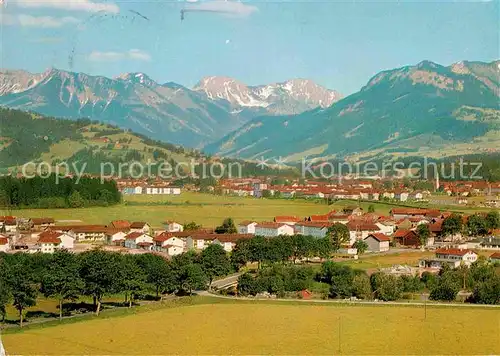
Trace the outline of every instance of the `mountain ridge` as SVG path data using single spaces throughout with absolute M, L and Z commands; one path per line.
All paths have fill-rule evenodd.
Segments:
M 241 158 L 254 159 L 264 156 L 284 157 L 295 160 L 306 155 L 315 158 L 359 157 L 361 152 L 370 157 L 396 152 L 413 151 L 429 154 L 432 150 L 440 150 L 458 145 L 463 150 L 479 151 L 484 148 L 494 148 L 495 143 L 500 143 L 500 112 L 498 92 L 499 60 L 488 63 L 463 61 L 446 67 L 430 61 L 423 61 L 415 65 L 386 70 L 376 74 L 357 92 L 337 102 L 329 108 L 311 110 L 298 115 L 287 115 L 270 118 L 264 117 L 255 118 L 217 142 L 206 146 L 205 150 L 209 153 Z M 457 71 L 461 65 L 464 69 Z

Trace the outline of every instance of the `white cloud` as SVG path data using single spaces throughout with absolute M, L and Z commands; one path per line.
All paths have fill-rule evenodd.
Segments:
M 73 17 L 65 17 L 39 16 L 34 16 L 22 14 L 17 15 L 5 14 L 0 18 L 0 22 L 4 25 L 8 25 L 26 27 L 49 28 L 58 28 L 68 24 L 74 24 L 79 23 L 79 20 Z
M 150 61 L 151 57 L 148 53 L 138 49 L 131 49 L 131 50 L 124 52 L 107 51 L 107 52 L 94 51 L 89 54 L 88 59 L 95 62 L 115 62 L 125 60 Z
M 116 4 L 112 3 L 104 3 L 94 2 L 90 0 L 14 0 L 14 3 L 18 6 L 28 8 L 51 8 L 56 9 L 76 11 L 95 12 L 119 13 L 119 8 Z
M 258 11 L 257 7 L 250 5 L 237 1 L 224 1 L 216 0 L 214 1 L 209 1 L 192 4 L 188 5 L 185 10 L 189 12 L 213 12 L 220 13 L 242 17 L 248 16 Z

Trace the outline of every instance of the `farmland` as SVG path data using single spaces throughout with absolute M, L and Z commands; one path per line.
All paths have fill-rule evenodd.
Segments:
M 231 217 L 237 222 L 245 220 L 269 221 L 278 215 L 295 215 L 301 217 L 317 214 L 323 214 L 333 209 L 338 210 L 347 205 L 359 204 L 353 201 L 338 201 L 328 206 L 323 200 L 311 201 L 299 199 L 294 200 L 276 199 L 258 199 L 247 197 L 220 196 L 200 193 L 184 192 L 178 196 L 149 196 L 145 195 L 125 196 L 122 204 L 106 207 L 98 207 L 71 209 L 34 209 L 10 210 L 0 209 L 0 215 L 14 215 L 22 217 L 52 217 L 58 220 L 78 220 L 87 224 L 106 224 L 113 220 L 122 219 L 134 221 L 146 221 L 156 228 L 160 228 L 164 220 L 175 220 L 181 223 L 194 221 L 207 227 L 216 227 L 225 217 Z M 361 202 L 360 206 L 367 210 L 369 205 L 373 205 L 377 213 L 387 215 L 395 205 L 379 202 Z M 471 213 L 479 210 L 475 210 L 454 206 L 449 210 L 464 211 Z M 481 209 L 485 211 L 490 209 Z
M 500 330 L 500 313 L 499 309 L 427 307 L 427 312 L 423 307 L 405 306 L 342 306 L 335 303 L 319 304 L 294 302 L 288 303 L 265 301 L 238 301 L 196 297 L 187 305 L 171 305 L 168 301 L 164 307 L 145 306 L 121 317 L 92 318 L 83 322 L 68 321 L 60 325 L 53 324 L 43 327 L 36 325 L 25 330 L 13 329 L 3 336 L 3 341 L 8 353 L 13 354 L 248 354 L 490 354 L 498 353 L 498 337 Z

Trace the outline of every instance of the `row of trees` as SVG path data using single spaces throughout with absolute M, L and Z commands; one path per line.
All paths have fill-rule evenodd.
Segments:
M 497 210 L 493 210 L 485 215 L 483 214 L 475 214 L 468 217 L 466 223 L 461 215 L 456 213 L 451 215 L 444 220 L 442 226 L 442 233 L 445 235 L 454 235 L 460 233 L 470 236 L 483 236 L 488 234 L 491 230 L 500 228 L 500 214 Z
M 94 178 L 86 176 L 77 178 L 61 177 L 52 174 L 44 178 L 37 176 L 30 178 L 17 178 L 10 176 L 4 176 L 0 177 L 0 206 L 7 207 L 33 207 L 48 208 L 55 204 L 59 207 L 81 207 L 91 205 L 105 205 L 118 203 L 121 199 L 121 195 L 117 187 L 116 182 L 112 180 L 108 180 L 101 182 L 99 178 Z
M 152 253 L 136 255 L 114 253 L 98 249 L 78 254 L 62 250 L 52 254 L 27 254 L 21 253 L 10 255 L 6 254 L 0 255 L 0 316 L 5 319 L 7 305 L 11 304 L 18 310 L 20 323 L 22 327 L 25 309 L 36 304 L 38 295 L 57 299 L 59 306 L 59 318 L 63 316 L 64 302 L 77 300 L 83 296 L 92 297 L 95 314 L 99 315 L 104 297 L 121 293 L 129 307 L 138 299 L 152 292 L 157 298 L 164 293 L 190 293 L 194 290 L 203 290 L 210 286 L 214 278 L 229 274 L 232 270 L 229 257 L 220 245 L 212 244 L 201 253 L 189 252 L 176 256 L 170 261 Z
M 288 292 L 300 291 L 311 287 L 315 281 L 329 285 L 329 293 L 324 297 L 341 298 L 377 299 L 385 301 L 394 301 L 402 298 L 411 293 L 428 291 L 430 299 L 444 301 L 455 301 L 459 290 L 468 291 L 472 293 L 468 299 L 469 302 L 484 304 L 500 304 L 500 277 L 495 271 L 495 266 L 483 260 L 475 263 L 469 268 L 464 266 L 456 269 L 445 268 L 437 275 L 426 272 L 421 277 L 405 275 L 399 276 L 378 272 L 369 276 L 365 271 L 353 269 L 349 266 L 329 261 L 323 263 L 319 272 L 315 274 L 312 268 L 308 266 L 286 266 L 275 264 L 269 268 L 259 271 L 255 274 L 246 273 L 240 276 L 238 283 L 238 292 L 242 295 L 255 295 L 263 292 L 267 292 L 281 296 Z

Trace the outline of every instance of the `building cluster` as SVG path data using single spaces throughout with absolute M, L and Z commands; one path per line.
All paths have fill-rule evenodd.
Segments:
M 17 218 L 13 216 L 0 216 L 0 252 L 17 251 L 52 253 L 58 249 L 63 248 L 77 251 L 96 243 L 103 245 L 110 249 L 133 253 L 156 252 L 170 256 L 174 256 L 192 249 L 201 250 L 214 243 L 221 245 L 227 253 L 232 251 L 238 240 L 251 238 L 255 236 L 274 237 L 281 236 L 306 235 L 321 238 L 327 237 L 331 226 L 337 223 L 344 224 L 349 232 L 349 241 L 344 244 L 340 252 L 357 255 L 356 242 L 361 240 L 366 243 L 367 251 L 373 253 L 387 252 L 392 248 L 426 248 L 436 250 L 436 257 L 420 261 L 420 268 L 437 268 L 444 264 L 455 265 L 462 263 L 469 264 L 476 260 L 477 256 L 471 249 L 499 251 L 490 257 L 497 260 L 500 250 L 500 231 L 492 231 L 489 237 L 478 239 L 469 239 L 460 235 L 454 236 L 445 235 L 442 231 L 443 222 L 451 213 L 433 209 L 401 208 L 393 208 L 387 216 L 371 212 L 367 213 L 360 206 L 348 206 L 339 211 L 331 211 L 322 215 L 313 215 L 305 217 L 291 216 L 277 216 L 271 221 L 242 221 L 237 224 L 237 234 L 218 234 L 212 229 L 200 229 L 186 232 L 181 222 L 165 221 L 162 228 L 153 230 L 149 223 L 142 221 L 115 220 L 106 225 L 59 225 L 51 218 Z M 417 232 L 418 225 L 427 224 L 431 234 L 423 246 Z
M 172 186 L 170 182 L 162 180 L 138 179 L 116 179 L 117 186 L 120 192 L 125 195 L 181 195 L 181 188 L 176 186 Z
M 396 180 L 390 180 L 392 188 L 387 188 L 382 179 L 343 179 L 334 181 L 294 180 L 285 185 L 272 184 L 268 179 L 254 179 L 227 179 L 221 180 L 220 185 L 223 194 L 242 196 L 260 197 L 265 196 L 278 196 L 282 198 L 326 198 L 334 200 L 346 199 L 355 200 L 371 200 L 375 201 L 386 200 L 403 202 L 410 201 L 428 201 L 432 192 L 439 191 L 448 196 L 456 196 L 457 204 L 467 204 L 467 197 L 480 195 L 486 197 L 486 206 L 500 207 L 500 199 L 496 198 L 500 195 L 500 183 L 493 183 L 482 181 L 460 181 L 440 183 L 438 179 L 434 182 L 428 184 L 430 189 L 414 189 Z

